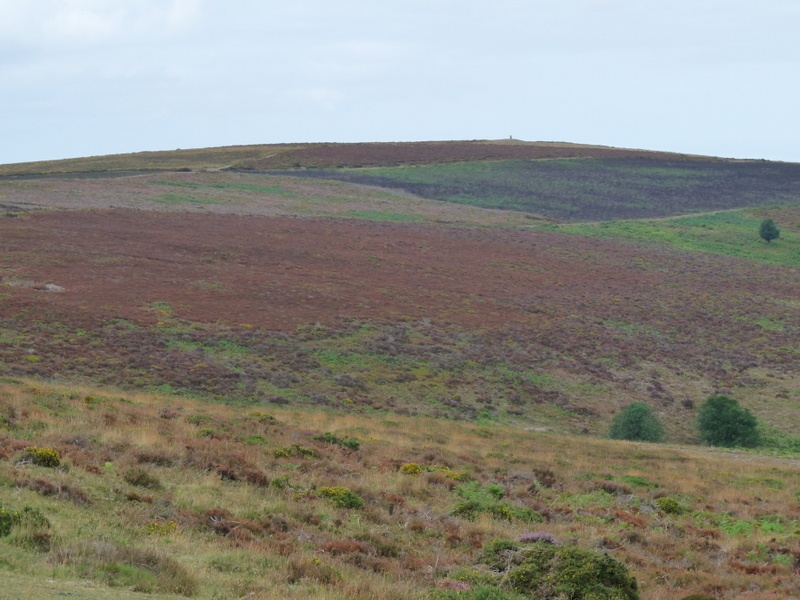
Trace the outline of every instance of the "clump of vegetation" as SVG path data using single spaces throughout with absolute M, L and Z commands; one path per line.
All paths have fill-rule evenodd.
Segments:
M 410 475 L 418 475 L 422 472 L 422 468 L 419 464 L 415 463 L 406 463 L 401 465 L 399 469 L 399 473 Z
M 756 419 L 750 411 L 740 406 L 736 400 L 724 395 L 716 395 L 710 397 L 700 408 L 698 416 L 698 426 L 701 438 L 705 442 L 713 446 L 732 447 L 754 447 L 759 446 L 760 440 Z
M 547 543 L 555 545 L 559 545 L 557 539 L 552 533 L 539 531 L 522 535 L 518 540 L 522 543 Z
M 664 435 L 664 428 L 650 406 L 642 402 L 635 402 L 624 409 L 614 417 L 610 430 L 610 437 L 614 439 L 651 442 L 662 442 Z
M 360 443 L 357 439 L 340 437 L 327 431 L 326 433 L 313 436 L 313 440 L 322 441 L 331 444 L 340 446 L 357 452 L 360 448 Z
M 295 556 L 290 559 L 287 564 L 287 572 L 286 579 L 288 583 L 293 584 L 297 583 L 303 580 L 307 580 L 322 584 L 333 584 L 341 580 L 342 576 L 334 567 L 329 564 L 322 561 L 316 556 L 309 558 Z
M 100 581 L 110 586 L 129 588 L 135 591 L 150 593 L 156 592 L 173 593 L 190 596 L 196 592 L 197 584 L 195 580 L 185 568 L 174 560 L 157 552 L 118 545 L 106 540 L 83 540 L 59 550 L 52 557 L 53 562 L 67 566 L 79 576 Z
M 760 225 L 759 232 L 760 237 L 768 243 L 771 243 L 771 241 L 780 237 L 780 231 L 773 219 L 767 218 L 762 221 Z
M 488 485 L 482 486 L 477 480 L 458 486 L 455 491 L 463 500 L 456 505 L 451 514 L 469 520 L 474 520 L 480 513 L 487 514 L 498 520 L 531 522 L 540 522 L 544 520 L 541 514 L 529 508 L 508 503 L 501 501 L 505 493 L 504 489 L 498 485 Z
M 274 458 L 298 457 L 303 458 L 314 458 L 318 456 L 318 453 L 315 449 L 306 447 L 298 444 L 292 444 L 292 445 L 279 448 L 273 452 Z
M 600 600 L 639 600 L 638 585 L 636 579 L 630 575 L 624 565 L 609 555 L 573 546 L 567 547 L 538 542 L 532 548 L 522 551 L 519 563 L 508 571 L 508 582 L 514 590 L 542 599 L 570 598 L 594 598 Z
M 348 508 L 359 509 L 363 507 L 364 503 L 363 498 L 348 488 L 343 486 L 336 486 L 334 487 L 324 487 L 320 488 L 316 491 L 317 495 L 323 498 L 332 505 L 339 508 Z
M 24 462 L 30 462 L 38 466 L 55 468 L 61 464 L 61 456 L 58 450 L 53 448 L 29 446 L 25 450 L 21 460 Z
M 127 471 L 123 474 L 123 479 L 128 483 L 135 486 L 148 489 L 161 489 L 162 485 L 159 479 L 144 469 L 138 468 L 134 468 Z
M 669 496 L 664 496 L 656 499 L 655 502 L 658 508 L 665 514 L 678 515 L 683 513 L 684 509 L 680 502 L 674 498 Z
M 49 551 L 51 543 L 51 524 L 39 509 L 26 506 L 19 510 L 11 509 L 0 505 L 0 537 L 10 536 L 12 543 L 27 550 L 44 551 Z

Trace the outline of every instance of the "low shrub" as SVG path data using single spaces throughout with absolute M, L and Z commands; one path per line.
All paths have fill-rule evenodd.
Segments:
M 318 456 L 318 452 L 312 448 L 305 447 L 298 444 L 291 444 L 293 445 L 279 448 L 274 451 L 274 457 L 277 458 L 297 457 L 304 458 L 314 458 Z
M 626 567 L 611 556 L 595 551 L 574 547 L 557 546 L 547 543 L 537 543 L 530 548 L 522 551 L 519 563 L 508 570 L 507 580 L 510 587 L 518 592 L 542 599 L 571 598 L 590 598 L 600 600 L 639 600 L 638 583 L 628 572 Z
M 326 433 L 313 436 L 314 440 L 320 441 L 331 444 L 340 446 L 357 452 L 360 448 L 360 442 L 352 438 L 347 438 L 339 437 L 327 431 Z
M 304 580 L 308 580 L 323 584 L 334 584 L 341 580 L 341 576 L 335 568 L 316 557 L 309 558 L 298 556 L 292 556 L 287 563 L 287 575 L 286 579 L 288 583 L 294 584 Z
M 405 463 L 399 468 L 399 472 L 403 474 L 412 475 L 417 475 L 422 473 L 422 468 L 419 464 L 415 463 Z
M 324 499 L 332 505 L 339 508 L 350 508 L 359 509 L 363 507 L 365 501 L 360 496 L 348 488 L 340 485 L 335 487 L 325 487 L 319 488 L 316 492 L 318 496 Z
M 28 550 L 49 551 L 51 543 L 50 523 L 40 510 L 26 506 L 19 510 L 11 509 L 0 505 L 0 537 L 10 536 L 10 541 L 14 544 Z
M 524 534 L 518 539 L 522 543 L 548 543 L 554 545 L 558 545 L 558 541 L 554 535 L 548 532 L 540 532 L 542 531 Z
M 123 475 L 123 479 L 128 483 L 135 486 L 147 489 L 161 489 L 162 485 L 159 479 L 145 470 L 138 468 L 127 470 Z
M 480 554 L 479 560 L 493 571 L 498 572 L 506 572 L 511 565 L 518 564 L 520 558 L 520 551 L 522 547 L 519 543 L 505 539 L 494 539 L 484 546 Z
M 25 450 L 21 460 L 24 462 L 30 462 L 38 466 L 55 468 L 61 465 L 61 456 L 57 449 L 52 448 L 29 446 Z
M 655 502 L 659 510 L 666 514 L 677 515 L 684 512 L 683 506 L 674 498 L 667 496 L 656 498 Z

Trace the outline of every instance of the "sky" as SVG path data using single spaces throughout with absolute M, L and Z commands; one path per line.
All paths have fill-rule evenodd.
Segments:
M 562 141 L 730 157 L 800 162 L 800 0 L 181 0 L 0 0 L 0 164 L 139 151 L 265 143 L 451 140 L 516 138 L 531 141 Z

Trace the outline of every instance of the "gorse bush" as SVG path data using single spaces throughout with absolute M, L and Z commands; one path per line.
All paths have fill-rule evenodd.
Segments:
M 716 395 L 710 397 L 700 408 L 698 416 L 698 426 L 701 438 L 705 442 L 713 446 L 732 447 L 755 447 L 759 445 L 760 439 L 756 419 L 749 410 L 740 407 L 736 400 L 724 395 Z
M 412 475 L 418 475 L 422 472 L 422 468 L 419 464 L 415 463 L 405 463 L 399 468 L 399 472 L 403 474 Z
M 352 508 L 359 509 L 363 507 L 364 501 L 360 496 L 348 488 L 340 485 L 335 487 L 322 487 L 317 490 L 317 495 L 323 498 L 332 505 L 339 508 Z
M 31 446 L 26 448 L 23 457 L 23 461 L 29 461 L 36 465 L 46 467 L 58 467 L 61 463 L 61 456 L 57 449 L 52 448 Z
M 615 439 L 651 442 L 662 442 L 664 435 L 663 426 L 649 405 L 641 402 L 637 402 L 628 406 L 614 417 L 610 431 L 610 438 Z

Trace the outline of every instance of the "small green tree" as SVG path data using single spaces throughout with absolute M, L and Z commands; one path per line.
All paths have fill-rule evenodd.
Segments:
M 698 426 L 701 438 L 705 442 L 713 446 L 734 447 L 757 447 L 760 442 L 756 419 L 750 411 L 739 406 L 736 400 L 724 395 L 716 395 L 710 397 L 700 408 L 698 416 Z
M 780 231 L 774 222 L 772 218 L 767 218 L 762 221 L 760 226 L 759 233 L 760 237 L 769 243 L 774 239 L 780 238 Z
M 659 442 L 663 440 L 664 432 L 662 424 L 649 405 L 641 402 L 636 402 L 625 408 L 614 417 L 610 430 L 610 437 L 614 439 L 653 442 Z

